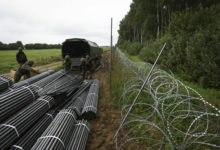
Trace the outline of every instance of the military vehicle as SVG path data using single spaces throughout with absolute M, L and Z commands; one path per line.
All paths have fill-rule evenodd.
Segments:
M 72 70 L 76 70 L 74 71 L 80 70 L 81 61 L 80 60 L 82 57 L 85 58 L 87 54 L 88 56 L 89 54 L 89 59 L 91 62 L 93 69 L 97 68 L 101 63 L 101 57 L 103 50 L 94 42 L 89 41 L 89 40 L 77 38 L 73 38 L 71 39 L 66 39 L 62 44 L 62 57 L 64 61 L 64 59 L 66 55 L 69 55 L 71 60 L 72 66 Z

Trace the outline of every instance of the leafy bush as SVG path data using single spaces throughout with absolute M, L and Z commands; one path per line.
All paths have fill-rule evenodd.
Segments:
M 129 44 L 129 46 L 127 46 L 127 50 L 128 54 L 133 55 L 138 55 L 140 51 L 144 45 L 145 44 L 142 44 L 138 42 L 134 42 L 134 43 Z
M 155 61 L 164 43 L 166 42 L 166 46 L 163 53 L 162 54 L 160 59 L 159 60 L 159 64 L 164 64 L 161 62 L 167 61 L 167 56 L 170 52 L 171 46 L 172 38 L 170 34 L 166 34 L 166 35 L 162 37 L 162 38 L 158 40 L 152 41 L 149 42 L 148 45 L 144 46 L 141 50 L 139 54 L 140 58 L 147 62 L 152 63 L 152 65 Z
M 143 48 L 144 44 L 137 42 L 124 41 L 119 45 L 119 49 L 120 48 L 126 51 L 128 54 L 133 55 L 138 55 L 141 49 Z

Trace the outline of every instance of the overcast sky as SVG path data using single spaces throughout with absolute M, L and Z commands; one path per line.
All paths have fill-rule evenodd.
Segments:
M 110 41 L 110 18 L 113 17 L 113 33 L 114 43 L 118 42 L 117 41 L 118 35 L 119 23 L 129 10 L 132 0 L 0 0 L 0 41 L 4 43 L 10 43 L 15 42 L 19 40 L 23 42 L 23 44 L 30 43 L 62 43 L 65 39 L 77 37 L 81 38 L 85 38 L 95 42 L 99 45 L 109 45 Z

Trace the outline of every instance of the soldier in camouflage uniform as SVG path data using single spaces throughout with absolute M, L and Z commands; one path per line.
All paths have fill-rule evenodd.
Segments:
M 16 55 L 16 59 L 19 65 L 22 66 L 27 60 L 27 58 L 24 52 L 23 51 L 23 50 L 20 46 L 18 49 L 19 51 Z
M 83 75 L 83 79 L 88 79 L 90 77 L 91 80 L 92 76 L 91 72 L 92 74 L 91 69 L 91 61 L 89 59 L 89 55 L 86 55 L 86 58 L 82 58 L 80 59 L 81 63 L 81 67 Z
M 33 66 L 34 62 L 32 61 L 26 61 L 22 66 L 18 68 L 15 74 L 14 79 L 14 83 L 15 83 L 19 82 L 20 78 L 24 75 L 24 79 L 30 78 L 30 72 L 33 72 L 39 74 L 39 72 L 31 68 Z
M 68 71 L 72 70 L 71 69 L 71 63 L 70 56 L 68 55 L 66 55 L 64 61 L 63 65 L 65 70 Z
M 81 65 L 80 68 L 82 72 L 83 79 L 85 79 L 86 71 L 85 58 L 82 57 L 80 60 L 81 61 Z

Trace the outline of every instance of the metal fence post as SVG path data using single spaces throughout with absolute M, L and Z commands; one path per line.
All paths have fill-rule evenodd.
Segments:
M 110 39 L 111 37 L 110 46 L 111 50 L 110 63 L 110 91 L 111 89 L 112 74 L 112 28 L 113 20 L 111 17 L 111 35 Z

